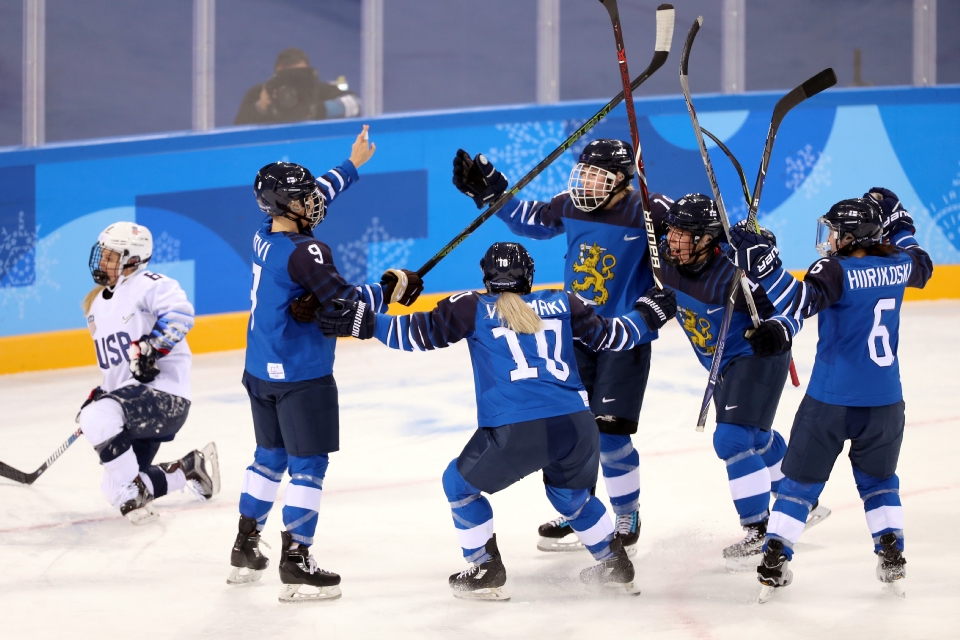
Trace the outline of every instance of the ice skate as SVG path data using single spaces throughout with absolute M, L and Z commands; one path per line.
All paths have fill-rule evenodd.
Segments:
M 829 508 L 822 506 L 817 500 L 814 504 L 807 517 L 805 524 L 804 531 L 806 531 L 815 526 L 830 516 L 832 512 Z
M 902 598 L 906 596 L 903 586 L 905 576 L 905 567 L 906 561 L 897 543 L 897 539 L 895 533 L 889 532 L 880 537 L 881 549 L 877 552 L 878 560 L 876 571 L 877 578 L 884 584 L 884 591 Z
M 237 538 L 231 552 L 231 571 L 227 579 L 227 584 L 244 584 L 257 581 L 261 578 L 262 573 L 269 565 L 269 559 L 262 554 L 259 548 L 261 542 L 260 533 L 257 528 L 255 519 L 241 516 Z M 263 542 L 264 546 L 270 546 Z
M 537 529 L 540 536 L 537 545 L 538 550 L 548 552 L 565 552 L 586 550 L 567 520 L 563 516 L 542 525 Z
M 122 503 L 120 507 L 121 514 L 129 519 L 131 523 L 138 526 L 152 522 L 159 518 L 159 514 L 154 509 L 152 503 L 154 496 L 149 491 L 141 478 L 138 476 L 125 487 L 121 497 Z
M 581 582 L 589 586 L 599 588 L 612 593 L 621 593 L 636 595 L 640 593 L 639 589 L 634 583 L 635 569 L 623 546 L 623 542 L 619 534 L 615 534 L 614 538 L 610 545 L 610 549 L 614 556 L 582 571 L 580 575 Z
M 726 569 L 731 572 L 737 572 L 755 569 L 759 560 L 758 556 L 762 553 L 762 547 L 767 525 L 767 519 L 758 522 L 749 524 L 743 527 L 746 534 L 742 540 L 725 548 L 722 552 L 726 562 Z
M 793 574 L 789 567 L 789 561 L 784 553 L 783 542 L 777 539 L 773 539 L 768 542 L 767 549 L 757 570 L 757 577 L 762 586 L 758 600 L 761 605 L 771 599 L 779 589 L 792 583 Z
M 506 572 L 496 542 L 496 533 L 485 544 L 485 552 L 491 556 L 490 560 L 480 564 L 473 564 L 467 569 L 456 574 L 450 576 L 448 581 L 455 597 L 461 599 L 499 601 L 507 601 L 511 598 L 504 588 L 506 580 Z
M 623 545 L 628 557 L 632 557 L 636 554 L 641 524 L 638 510 L 628 514 L 622 514 L 617 516 L 615 527 L 615 531 L 621 538 Z
M 187 481 L 186 488 L 201 501 L 205 501 L 220 491 L 220 480 L 218 456 L 215 442 L 210 442 L 201 450 L 192 451 L 179 460 L 169 463 L 160 463 L 159 466 L 167 473 L 172 473 L 178 469 L 182 470 Z
M 280 577 L 284 585 L 279 596 L 279 601 L 285 603 L 317 602 L 338 599 L 342 594 L 339 586 L 341 579 L 338 574 L 320 569 L 306 547 L 300 546 L 292 548 L 294 542 L 291 534 L 284 530 L 281 534 L 282 540 L 282 557 L 279 568 Z M 304 587 L 308 588 L 301 592 Z

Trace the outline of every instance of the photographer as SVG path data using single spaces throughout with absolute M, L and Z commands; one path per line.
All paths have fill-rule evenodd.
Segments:
M 297 48 L 288 48 L 281 52 L 276 59 L 274 75 L 266 82 L 253 87 L 246 93 L 234 122 L 235 125 L 256 124 L 271 124 L 335 118 L 354 117 L 360 115 L 360 101 L 356 94 L 342 90 L 333 84 L 321 81 L 316 70 L 311 66 L 307 53 Z

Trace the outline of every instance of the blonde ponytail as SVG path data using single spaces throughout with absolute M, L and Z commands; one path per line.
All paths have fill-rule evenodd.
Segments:
M 93 302 L 96 298 L 104 289 L 104 286 L 96 285 L 85 297 L 81 305 L 85 316 L 88 315 Z
M 520 296 L 512 292 L 501 292 L 495 304 L 495 308 L 502 325 L 517 333 L 524 334 L 535 334 L 544 327 L 541 318 L 524 302 Z

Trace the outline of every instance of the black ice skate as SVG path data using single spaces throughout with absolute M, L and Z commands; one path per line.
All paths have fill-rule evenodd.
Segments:
M 638 510 L 628 514 L 618 515 L 616 520 L 615 531 L 620 537 L 628 557 L 631 557 L 636 554 L 636 547 L 639 537 L 641 523 Z
M 324 601 L 338 599 L 342 594 L 339 586 L 341 579 L 338 574 L 320 569 L 306 547 L 300 546 L 292 548 L 294 542 L 291 534 L 284 530 L 281 534 L 282 540 L 282 557 L 279 567 L 280 577 L 285 586 L 280 592 L 279 601 L 283 603 L 296 603 Z M 305 591 L 300 590 L 307 587 Z
M 155 497 L 149 491 L 141 478 L 137 476 L 125 489 L 122 497 L 123 501 L 120 507 L 121 514 L 129 519 L 132 524 L 139 526 L 156 520 L 159 516 L 151 503 Z
M 503 588 L 506 581 L 506 572 L 496 542 L 496 537 L 494 533 L 485 546 L 486 553 L 490 555 L 491 559 L 481 564 L 472 564 L 468 569 L 449 577 L 449 584 L 456 598 L 465 599 L 503 601 L 508 601 L 510 597 Z
M 582 571 L 580 577 L 581 582 L 589 586 L 600 588 L 612 592 L 636 595 L 640 593 L 639 588 L 634 585 L 635 569 L 624 548 L 622 538 L 616 533 L 613 540 L 610 544 L 610 549 L 614 556 Z
M 211 442 L 201 450 L 192 451 L 179 460 L 172 462 L 158 464 L 165 473 L 171 473 L 181 468 L 187 481 L 186 488 L 200 500 L 205 501 L 220 491 L 220 478 L 217 448 L 215 442 Z
M 906 561 L 897 543 L 897 538 L 894 533 L 890 532 L 881 536 L 879 541 L 882 548 L 877 552 L 878 560 L 876 572 L 877 578 L 883 583 L 886 591 L 899 597 L 905 597 L 905 592 L 903 588 L 903 582 L 905 578 L 905 567 Z
M 762 585 L 758 600 L 762 604 L 772 598 L 778 589 L 787 586 L 792 583 L 793 573 L 789 568 L 789 562 L 784 552 L 783 541 L 776 539 L 768 541 L 767 550 L 763 555 L 761 562 L 757 569 L 758 580 Z
M 261 541 L 260 536 L 255 519 L 240 516 L 239 531 L 234 545 L 231 552 L 231 563 L 232 569 L 227 579 L 227 584 L 245 584 L 259 580 L 263 572 L 269 565 L 269 559 L 262 554 L 259 548 Z
M 746 535 L 742 540 L 725 548 L 722 553 L 725 560 L 727 571 L 736 572 L 755 569 L 759 560 L 756 556 L 762 553 L 762 548 L 767 526 L 767 519 L 743 526 Z
M 563 516 L 542 525 L 537 529 L 540 536 L 537 545 L 538 550 L 548 552 L 562 552 L 579 551 L 586 550 L 567 520 Z

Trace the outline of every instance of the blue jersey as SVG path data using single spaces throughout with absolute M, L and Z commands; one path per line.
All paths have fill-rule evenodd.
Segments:
M 309 233 L 271 232 L 272 218 L 268 216 L 253 239 L 253 277 L 251 293 L 251 312 L 248 326 L 245 368 L 248 373 L 263 380 L 293 382 L 313 379 L 329 375 L 333 372 L 336 338 L 326 338 L 314 324 L 297 322 L 290 313 L 289 306 L 293 300 L 309 291 L 314 293 L 322 305 L 335 298 L 361 299 L 377 310 L 386 310 L 387 304 L 379 284 L 356 286 L 347 283 L 338 273 L 329 247 Z M 317 180 L 321 193 L 328 203 L 340 192 L 358 179 L 356 168 L 348 161 Z
M 448 346 L 464 338 L 468 341 L 474 372 L 479 427 L 492 427 L 589 410 L 587 395 L 579 376 L 573 349 L 574 339 L 594 350 L 627 350 L 638 344 L 650 332 L 639 313 L 632 310 L 620 318 L 606 319 L 598 316 L 575 296 L 562 291 L 544 290 L 521 296 L 524 301 L 543 319 L 543 329 L 535 334 L 519 334 L 503 326 L 494 306 L 498 296 L 473 292 L 460 293 L 440 301 L 434 311 L 394 317 L 377 315 L 376 337 L 390 347 L 410 351 L 431 350 Z
M 564 284 L 567 290 L 595 309 L 596 313 L 608 317 L 621 316 L 631 311 L 636 300 L 654 285 L 649 261 L 647 239 L 639 192 L 630 192 L 610 209 L 584 213 L 574 205 L 568 193 L 556 195 L 549 203 L 512 199 L 497 214 L 515 234 L 536 239 L 547 239 L 565 232 L 567 236 L 567 252 L 565 257 Z M 671 200 L 660 194 L 650 194 L 652 215 L 661 219 L 672 204 Z M 655 331 L 644 336 L 640 343 L 651 342 L 657 335 Z
M 780 268 L 761 281 L 769 296 L 788 299 L 790 303 L 784 314 L 774 316 L 795 334 L 802 327 L 803 319 L 817 314 L 819 320 L 817 354 L 807 394 L 824 403 L 846 406 L 884 406 L 902 401 L 902 393 L 897 355 L 899 336 L 899 314 L 905 286 L 923 288 L 932 273 L 933 265 L 927 253 L 921 249 L 909 232 L 903 231 L 894 237 L 894 244 L 903 250 L 888 256 L 842 257 L 825 258 L 813 263 L 801 283 Z

